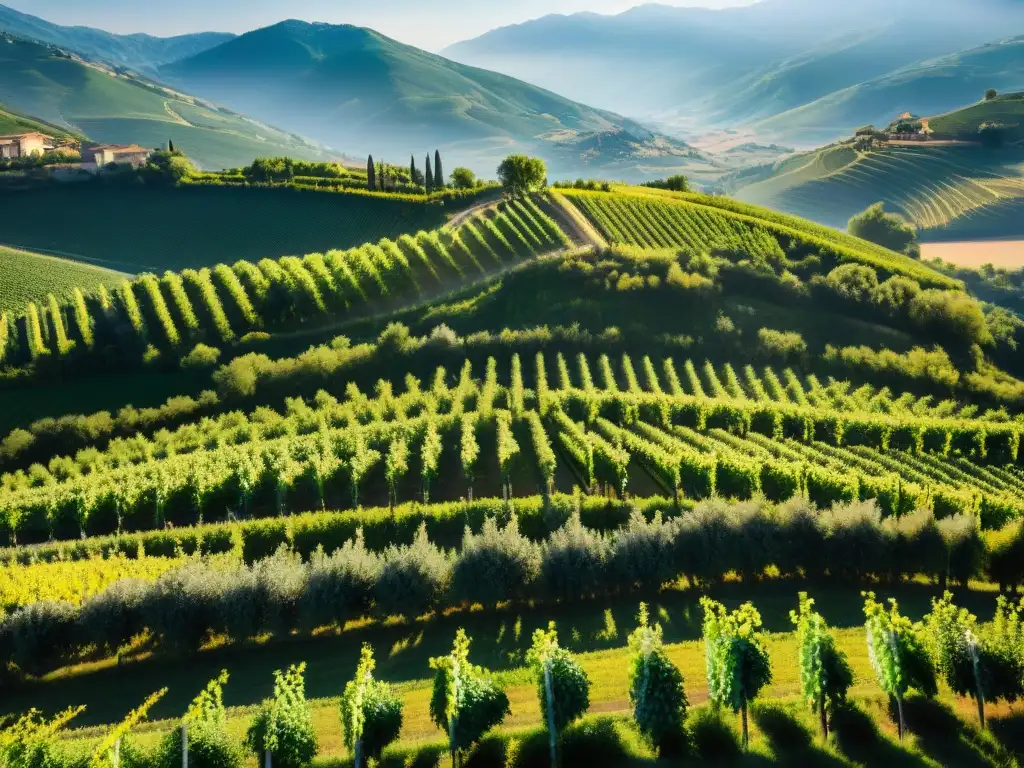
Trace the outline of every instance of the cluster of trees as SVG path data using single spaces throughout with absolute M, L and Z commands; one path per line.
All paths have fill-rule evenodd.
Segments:
M 0 158 L 0 171 L 9 170 L 26 170 L 54 165 L 80 163 L 82 155 L 75 149 L 57 149 L 41 153 L 36 152 L 24 157 L 12 158 Z
M 920 258 L 920 247 L 917 240 L 917 230 L 899 215 L 885 212 L 884 203 L 878 202 L 850 219 L 846 228 L 850 234 L 880 245 L 891 250 L 909 255 L 913 258 Z
M 687 178 L 683 175 L 673 175 L 666 178 L 646 182 L 641 186 L 658 189 L 680 192 L 686 192 L 690 191 L 690 186 Z
M 841 504 L 822 512 L 800 499 L 776 507 L 761 500 L 732 504 L 716 500 L 698 504 L 692 512 L 668 520 L 634 511 L 624 525 L 608 534 L 586 527 L 577 511 L 545 541 L 538 542 L 521 532 L 516 515 L 501 529 L 492 516 L 484 519 L 478 532 L 466 528 L 461 548 L 451 552 L 435 544 L 422 523 L 409 544 L 397 543 L 384 532 L 382 552 L 368 548 L 362 531 L 329 554 L 313 541 L 329 534 L 309 529 L 303 540 L 309 561 L 282 546 L 272 555 L 247 566 L 233 560 L 189 558 L 149 582 L 133 578 L 115 582 L 80 605 L 54 600 L 32 601 L 7 614 L 0 625 L 0 650 L 22 673 L 38 675 L 78 658 L 90 646 L 98 656 L 110 655 L 147 629 L 157 648 L 195 651 L 213 634 L 238 643 L 255 636 L 313 630 L 369 616 L 414 618 L 438 610 L 478 603 L 489 607 L 511 600 L 555 601 L 655 590 L 684 576 L 693 584 L 712 585 L 734 572 L 751 583 L 760 580 L 773 565 L 784 578 L 832 579 L 845 583 L 890 582 L 921 575 L 964 583 L 978 573 L 985 549 L 975 521 L 966 516 L 938 521 L 928 512 L 884 520 L 874 503 Z M 267 532 L 251 526 L 250 552 L 274 542 Z

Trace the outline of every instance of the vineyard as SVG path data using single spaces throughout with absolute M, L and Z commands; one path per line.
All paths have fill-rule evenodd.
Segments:
M 696 253 L 703 251 L 750 256 L 754 259 L 772 261 L 799 260 L 810 254 L 822 256 L 822 262 L 814 265 L 827 271 L 840 263 L 855 262 L 917 280 L 924 286 L 953 287 L 955 282 L 916 261 L 868 243 L 806 222 L 798 229 L 794 228 L 795 220 L 725 199 L 693 195 L 676 196 L 638 193 L 607 193 L 564 190 L 563 194 L 579 207 L 609 243 L 621 243 L 647 248 L 684 247 Z
M 723 198 L 613 186 L 612 191 L 557 190 L 470 208 L 443 227 L 410 228 L 360 246 L 290 257 L 205 264 L 37 298 L 0 327 L 0 348 L 15 403 L 19 376 L 56 372 L 63 393 L 103 368 L 126 372 L 123 393 L 113 383 L 109 411 L 55 405 L 0 437 L 0 652 L 4 659 L 0 759 L 18 767 L 26 743 L 58 768 L 81 764 L 165 768 L 210 759 L 219 768 L 324 764 L 533 766 L 594 764 L 1016 765 L 1021 751 L 1014 702 L 1024 695 L 1024 646 L 1016 601 L 995 595 L 1024 586 L 1024 459 L 1016 382 L 988 361 L 996 346 L 982 309 L 959 282 L 914 261 L 839 232 Z M 161 405 L 132 398 L 165 377 L 190 382 Z M 982 388 L 996 374 L 1004 391 Z
M 465 280 L 482 277 L 522 258 L 562 248 L 569 242 L 558 226 L 532 199 L 507 203 L 477 214 L 454 230 L 449 228 L 386 239 L 354 249 L 250 263 L 246 261 L 167 273 L 160 277 L 149 274 L 88 296 L 76 288 L 71 303 L 60 305 L 52 295 L 43 304 L 29 303 L 23 315 L 7 317 L 0 347 L 0 364 L 21 365 L 45 358 L 90 358 L 114 347 L 121 357 L 184 356 L 196 343 L 227 345 L 251 333 L 294 329 L 379 311 L 421 297 L 445 292 Z
M 51 293 L 63 299 L 71 295 L 76 288 L 93 292 L 100 284 L 112 287 L 124 279 L 123 275 L 103 268 L 14 249 L 0 247 L 0 311 L 12 315 L 24 310 L 26 303 L 46 301 Z
M 803 166 L 777 174 L 766 180 L 743 187 L 737 192 L 738 198 L 754 203 L 778 207 L 800 216 L 809 216 L 833 226 L 844 226 L 850 217 L 878 201 L 884 201 L 888 209 L 899 212 L 922 229 L 940 231 L 949 226 L 970 226 L 974 219 L 995 222 L 1004 208 L 1024 196 L 1024 182 L 1019 171 L 1022 154 L 1010 147 L 1000 154 L 978 146 L 941 146 L 937 147 L 891 147 L 860 154 L 850 148 L 844 164 L 836 168 L 829 161 L 837 157 L 836 148 L 828 148 L 807 157 Z M 1008 220 L 1002 229 L 989 228 L 989 237 L 1019 234 Z M 905 183 L 907 178 L 914 178 L 912 186 Z

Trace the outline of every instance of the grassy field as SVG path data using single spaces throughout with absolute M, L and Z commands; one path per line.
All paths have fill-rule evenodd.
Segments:
M 370 241 L 439 226 L 445 219 L 445 207 L 361 196 L 276 189 L 246 189 L 203 187 L 166 188 L 68 185 L 19 192 L 3 198 L 6 218 L 2 234 L 9 245 L 58 251 L 100 261 L 126 273 L 155 272 L 193 268 L 241 259 L 254 260 L 348 248 Z M 60 211 L 61 227 L 53 226 L 53 211 Z
M 115 722 L 152 691 L 167 684 L 169 693 L 153 712 L 154 719 L 177 717 L 207 680 L 226 668 L 232 677 L 225 691 L 225 704 L 234 708 L 229 725 L 235 734 L 242 735 L 255 705 L 272 692 L 272 671 L 303 660 L 307 663 L 307 694 L 314 699 L 314 719 L 320 742 L 320 759 L 333 762 L 345 759 L 337 708 L 338 694 L 355 667 L 361 643 L 372 644 L 378 659 L 377 677 L 397 684 L 405 706 L 401 747 L 408 748 L 436 741 L 441 737 L 428 715 L 430 687 L 427 659 L 447 652 L 457 627 L 465 627 L 473 641 L 470 659 L 497 672 L 506 685 L 512 710 L 502 730 L 533 728 L 541 724 L 535 684 L 524 662 L 533 630 L 556 620 L 562 644 L 578 654 L 591 682 L 591 715 L 628 715 L 626 635 L 634 628 L 638 597 L 625 597 L 609 602 L 546 606 L 511 606 L 502 610 L 452 614 L 409 624 L 351 625 L 342 634 L 231 648 L 212 648 L 189 660 L 128 660 L 66 670 L 40 683 L 8 692 L 0 711 L 13 713 L 34 705 L 48 712 L 83 703 L 88 707 L 74 723 L 81 728 Z M 860 762 L 865 752 L 884 747 L 901 764 L 989 765 L 970 725 L 974 705 L 943 692 L 939 703 L 910 708 L 911 731 L 919 733 L 899 747 L 868 660 L 859 592 L 852 587 L 812 587 L 809 591 L 830 624 L 837 628 L 837 644 L 848 656 L 855 672 L 852 690 L 862 720 L 875 722 L 883 734 L 854 745 L 841 738 L 827 749 L 836 765 Z M 780 704 L 811 733 L 814 723 L 800 705 L 796 645 L 787 613 L 795 607 L 800 583 L 766 582 L 754 590 L 739 584 L 726 584 L 709 592 L 730 607 L 753 598 L 772 634 L 769 647 L 774 678 L 761 700 Z M 673 588 L 649 599 L 654 617 L 663 624 L 670 657 L 683 671 L 690 705 L 707 705 L 707 688 L 697 591 Z M 917 620 L 927 611 L 935 589 L 919 583 L 881 589 L 880 595 L 897 597 L 904 612 Z M 776 734 L 769 718 L 755 717 L 755 749 L 764 759 L 774 756 Z M 987 591 L 958 593 L 957 601 L 987 619 L 994 608 L 994 596 Z M 139 738 L 142 744 L 153 744 L 173 723 L 145 725 Z M 995 706 L 990 708 L 997 734 L 1001 717 L 1012 724 L 1011 707 Z M 941 717 L 949 733 L 931 733 L 931 717 Z M 94 739 L 88 730 L 78 738 Z
M 4 311 L 17 313 L 23 311 L 26 302 L 46 300 L 51 293 L 59 298 L 67 298 L 73 288 L 77 287 L 85 291 L 92 291 L 100 285 L 114 286 L 125 278 L 123 274 L 99 267 L 63 259 L 0 246 L 0 312 Z
M 41 121 L 36 118 L 21 114 L 5 107 L 6 106 L 0 103 L 0 135 L 6 135 L 39 131 L 55 137 L 77 137 L 74 131 Z
M 1001 216 L 1002 209 L 1019 201 L 1024 195 L 1024 149 L 1009 147 L 997 151 L 975 146 L 916 147 L 884 148 L 865 153 L 840 145 L 806 157 L 802 165 L 788 168 L 766 180 L 740 188 L 736 194 L 739 199 L 784 210 L 837 227 L 843 227 L 851 216 L 878 201 L 884 201 L 889 209 L 900 212 L 928 234 L 929 230 L 976 225 L 993 238 L 1017 236 L 1024 233 L 1019 219 L 1013 215 Z

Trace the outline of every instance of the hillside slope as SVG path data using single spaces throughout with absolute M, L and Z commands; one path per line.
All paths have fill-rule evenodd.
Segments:
M 900 113 L 909 112 L 919 115 L 932 115 L 945 112 L 979 99 L 988 88 L 1004 91 L 1019 90 L 1024 84 L 1024 37 L 1016 37 L 934 59 L 920 61 L 879 77 L 862 82 L 759 122 L 756 129 L 766 134 L 784 136 L 789 140 L 818 143 L 833 140 L 864 124 L 886 125 Z
M 928 119 L 935 139 L 969 143 L 889 146 L 877 144 L 869 150 L 855 148 L 852 142 L 838 143 L 737 177 L 739 199 L 787 211 L 839 228 L 854 214 L 880 200 L 922 229 L 924 239 L 1015 237 L 1024 235 L 1024 224 L 1018 215 L 1024 195 L 1024 147 L 1017 143 L 1024 110 L 1024 97 L 1008 95 Z M 1004 146 L 994 149 L 978 144 L 978 129 L 984 122 L 1000 122 L 1008 127 Z
M 61 301 L 69 300 L 72 290 L 78 288 L 85 292 L 93 292 L 100 284 L 112 287 L 124 279 L 125 275 L 105 268 L 40 254 L 0 246 L 0 313 L 7 312 L 14 314 L 22 312 L 28 301 L 44 302 L 51 293 Z
M 359 27 L 288 21 L 247 34 L 204 53 L 161 69 L 162 75 L 186 89 L 258 117 L 353 152 L 389 153 L 400 160 L 438 146 L 456 152 L 458 163 L 474 164 L 479 172 L 493 173 L 494 161 L 516 146 L 540 153 L 555 171 L 577 169 L 588 163 L 600 167 L 603 158 L 626 155 L 656 166 L 662 157 L 678 164 L 692 153 L 685 144 L 661 139 L 635 122 L 609 112 L 594 109 L 509 77 L 458 64 Z M 593 137 L 602 145 L 598 150 L 579 144 Z
M 170 139 L 200 166 L 210 168 L 238 167 L 261 155 L 286 154 L 313 159 L 329 157 L 325 150 L 298 137 L 270 127 L 233 112 L 205 105 L 192 97 L 155 85 L 139 78 L 116 74 L 108 68 L 87 62 L 62 49 L 0 34 L 0 100 L 21 113 L 30 114 L 99 142 L 134 143 L 150 147 L 165 146 Z
M 162 38 L 144 34 L 116 35 L 102 30 L 79 26 L 71 27 L 53 24 L 43 19 L 0 5 L 0 31 L 19 37 L 30 39 L 72 50 L 87 58 L 134 70 L 153 74 L 158 66 L 195 54 L 231 39 L 234 35 L 226 33 L 201 33 Z
M 9 108 L 0 102 L 0 135 L 6 135 L 30 132 L 41 132 L 53 137 L 82 138 L 75 131 L 65 126 L 60 126 L 41 120 L 36 117 L 22 114 Z

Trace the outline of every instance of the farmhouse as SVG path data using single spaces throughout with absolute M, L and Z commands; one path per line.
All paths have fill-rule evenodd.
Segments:
M 135 145 L 92 144 L 82 148 L 82 166 L 85 170 L 96 171 L 112 163 L 131 165 L 136 168 L 145 165 L 154 150 Z
M 28 157 L 34 154 L 42 154 L 47 150 L 53 148 L 54 142 L 53 138 L 38 132 L 32 132 L 21 134 L 0 136 L 0 158 L 9 159 Z

